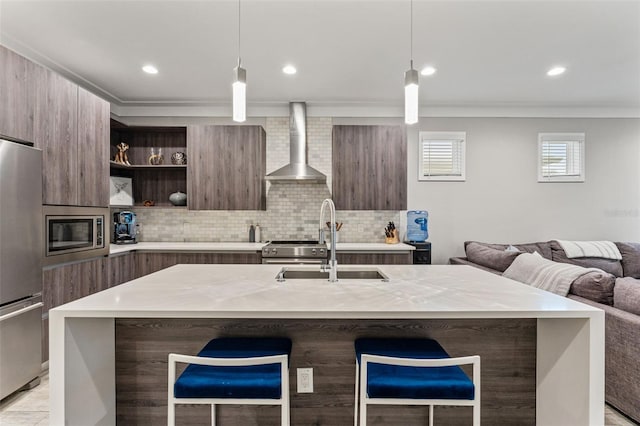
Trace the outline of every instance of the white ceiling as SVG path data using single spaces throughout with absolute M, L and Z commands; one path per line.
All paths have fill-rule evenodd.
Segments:
M 418 69 L 429 63 L 439 69 L 434 77 L 421 77 L 420 98 L 423 114 L 431 108 L 595 108 L 621 112 L 640 111 L 640 1 L 414 1 L 414 64 Z M 209 107 L 230 113 L 232 71 L 237 59 L 237 0 L 184 1 L 0 0 L 0 43 L 55 70 L 111 101 L 117 111 L 130 116 L 145 110 L 169 111 L 192 106 Z M 404 71 L 409 67 L 409 0 L 323 0 L 242 0 L 242 63 L 247 70 L 249 114 L 266 105 L 285 105 L 290 100 L 306 100 L 310 105 L 330 108 L 387 107 L 401 115 Z M 567 74 L 557 78 L 546 77 L 546 70 L 557 63 L 567 67 Z M 161 70 L 153 77 L 140 71 L 144 63 L 153 63 Z M 298 75 L 286 76 L 280 70 L 287 63 L 296 64 Z

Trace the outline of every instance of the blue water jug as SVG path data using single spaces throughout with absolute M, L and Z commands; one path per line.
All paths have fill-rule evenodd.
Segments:
M 407 235 L 406 237 L 408 241 L 424 242 L 428 239 L 428 211 L 407 211 Z

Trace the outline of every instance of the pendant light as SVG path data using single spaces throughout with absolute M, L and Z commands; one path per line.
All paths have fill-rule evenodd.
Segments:
M 240 13 L 240 0 L 238 0 L 238 65 L 234 69 L 234 81 L 232 85 L 233 95 L 233 121 L 238 122 L 244 122 L 246 119 L 246 70 L 241 67 L 241 58 L 240 54 L 241 50 L 241 40 L 240 36 L 241 34 L 240 30 L 241 26 Z
M 405 124 L 414 124 L 418 122 L 418 113 L 419 99 L 418 95 L 419 89 L 419 81 L 418 72 L 413 67 L 413 0 L 411 0 L 410 25 L 410 69 L 406 71 L 404 77 L 405 83 Z

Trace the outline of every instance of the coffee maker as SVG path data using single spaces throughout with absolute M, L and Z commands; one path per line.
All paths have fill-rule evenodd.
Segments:
M 127 211 L 115 212 L 113 216 L 114 220 L 114 244 L 135 244 L 137 231 L 136 224 L 136 214 L 133 212 Z

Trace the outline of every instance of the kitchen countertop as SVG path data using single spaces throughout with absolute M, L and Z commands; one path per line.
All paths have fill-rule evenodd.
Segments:
M 268 243 L 232 242 L 140 242 L 136 244 L 129 244 L 121 245 L 111 244 L 109 254 L 112 255 L 134 251 L 156 251 L 171 252 L 176 251 L 213 252 L 218 251 L 222 252 L 261 251 L 263 246 Z M 336 248 L 337 251 L 378 252 L 403 251 L 413 251 L 415 247 L 402 243 L 396 244 L 374 243 L 337 243 Z
M 506 318 L 563 317 L 601 315 L 601 310 L 471 267 L 456 265 L 415 266 L 411 265 L 384 265 L 374 266 L 389 277 L 389 283 L 371 279 L 344 279 L 334 283 L 318 279 L 288 279 L 284 282 L 277 282 L 275 278 L 283 266 L 275 265 L 177 265 L 58 307 L 50 311 L 73 316 L 77 314 L 104 317 L 199 317 L 226 318 Z M 373 266 L 339 266 L 339 271 Z M 299 266 L 295 268 L 317 269 L 317 266 Z

